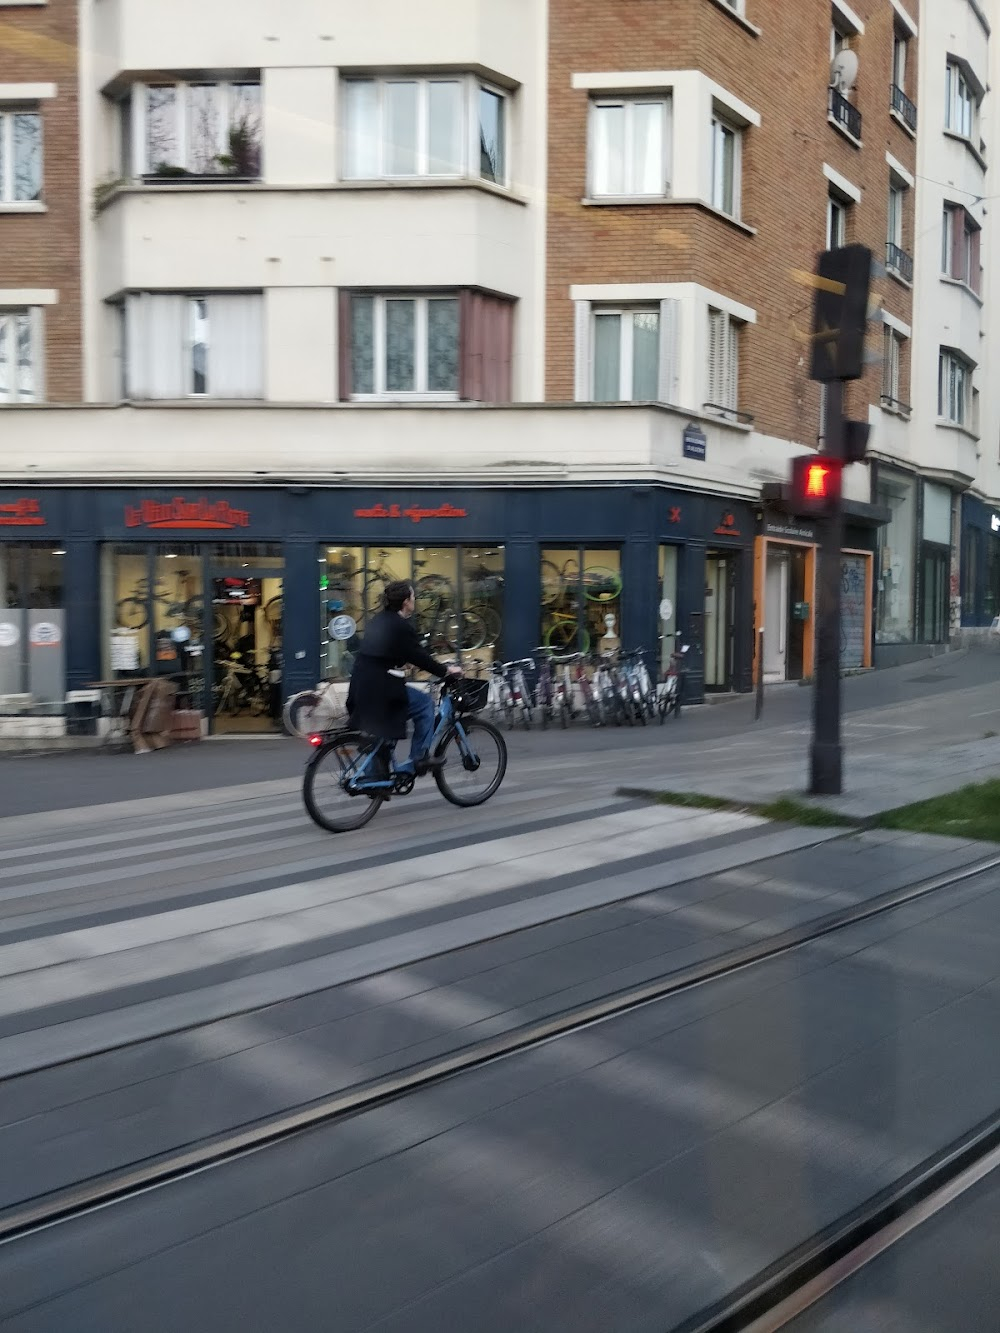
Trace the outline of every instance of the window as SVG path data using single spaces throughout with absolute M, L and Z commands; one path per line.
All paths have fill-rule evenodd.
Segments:
M 979 226 L 964 208 L 958 205 L 946 204 L 943 211 L 942 254 L 942 275 L 964 283 L 979 295 L 981 288 L 981 232 Z
M 893 274 L 908 283 L 913 281 L 913 259 L 903 247 L 904 229 L 904 212 L 906 193 L 906 187 L 894 178 L 890 184 L 888 198 L 887 223 L 886 265 Z
M 708 398 L 705 407 L 732 413 L 737 411 L 738 399 L 739 325 L 731 316 L 721 310 L 711 309 L 709 313 Z
M 906 91 L 906 80 L 908 45 L 908 38 L 897 28 L 894 32 L 892 64 L 892 79 L 894 86 L 902 91 Z
M 893 409 L 908 412 L 908 405 L 902 401 L 902 382 L 903 351 L 906 340 L 905 335 L 893 328 L 885 325 L 884 330 L 882 404 Z
M 659 350 L 659 312 L 655 309 L 615 310 L 596 307 L 593 316 L 593 370 L 592 399 L 596 402 L 637 401 L 655 402 L 658 397 Z
M 0 544 L 0 687 L 0 694 L 29 695 L 31 711 L 38 713 L 56 713 L 61 711 L 65 694 L 65 626 L 63 560 L 65 553 L 58 541 L 45 543 Z
M 903 231 L 903 211 L 904 189 L 892 183 L 889 189 L 887 223 L 887 241 L 902 249 Z
M 145 293 L 128 296 L 125 306 L 125 395 L 133 400 L 202 397 L 217 399 L 258 399 L 263 397 L 263 302 L 260 293 L 182 295 Z
M 614 651 L 621 646 L 621 552 L 617 549 L 582 549 L 578 547 L 542 549 L 540 574 L 541 596 L 541 643 L 559 652 L 605 653 Z
M 40 371 L 41 349 L 41 315 L 39 310 L 11 311 L 0 309 L 0 404 L 39 402 L 41 395 L 41 376 Z
M 847 219 L 849 205 L 838 196 L 832 194 L 828 196 L 827 219 L 827 230 L 826 249 L 843 248 L 847 242 Z
M 670 194 L 669 163 L 670 139 L 670 99 L 662 98 L 600 98 L 590 104 L 590 193 L 595 197 L 623 197 L 666 196 Z
M 403 579 L 412 581 L 416 596 L 416 622 L 431 651 L 444 657 L 467 654 L 484 661 L 502 660 L 504 601 L 504 548 L 471 546 L 447 547 L 399 546 L 391 548 L 331 545 L 321 552 L 320 597 L 321 634 L 326 647 L 326 676 L 331 679 L 347 679 L 367 618 L 379 611 L 387 583 Z M 338 637 L 351 627 L 343 621 L 335 627 L 333 621 L 348 616 L 355 624 L 357 634 Z
M 201 175 L 257 179 L 261 169 L 261 98 L 259 82 L 191 83 L 135 85 L 128 100 L 122 104 L 122 139 L 123 173 L 167 179 Z
M 947 129 L 971 141 L 973 134 L 978 100 L 966 75 L 961 66 L 956 62 L 949 61 L 946 67 L 946 87 L 945 124 Z
M 914 580 L 917 536 L 916 479 L 910 475 L 879 467 L 877 472 L 875 492 L 876 503 L 890 512 L 890 522 L 878 528 L 879 577 L 876 592 L 876 643 L 902 643 L 912 641 L 914 636 Z
M 0 110 L 0 204 L 25 204 L 40 201 L 42 186 L 42 117 L 37 112 Z
M 455 296 L 351 295 L 351 380 L 353 397 L 384 396 L 431 396 L 456 399 L 459 388 L 459 300 Z
M 720 211 L 734 217 L 739 216 L 740 190 L 740 156 L 741 140 L 740 131 L 716 115 L 712 120 L 712 205 Z
M 343 173 L 346 180 L 421 177 L 446 178 L 476 177 L 502 185 L 507 181 L 507 99 L 504 93 L 467 76 L 433 78 L 411 77 L 348 79 L 343 83 L 345 136 Z
M 939 378 L 938 415 L 945 421 L 971 429 L 972 366 L 954 351 L 942 350 L 940 355 Z

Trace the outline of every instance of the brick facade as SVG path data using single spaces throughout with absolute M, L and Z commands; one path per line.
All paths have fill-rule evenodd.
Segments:
M 52 0 L 43 6 L 7 7 L 0 1 L 0 84 L 56 84 L 58 96 L 39 102 L 43 125 L 43 172 L 42 199 L 46 212 L 17 214 L 0 206 L 0 289 L 56 289 L 59 302 L 44 309 L 45 341 L 45 396 L 49 402 L 72 403 L 82 400 L 81 342 L 80 213 L 78 106 L 78 33 L 76 0 Z
M 811 292 L 794 280 L 793 271 L 811 271 L 825 242 L 828 189 L 824 162 L 862 190 L 862 201 L 850 209 L 847 240 L 866 243 L 881 262 L 885 256 L 890 152 L 911 174 L 915 171 L 915 142 L 889 114 L 894 15 L 890 0 L 854 0 L 853 8 L 865 25 L 864 35 L 849 40 L 861 63 L 853 102 L 864 118 L 860 149 L 827 121 L 832 8 L 827 0 L 745 0 L 746 19 L 761 31 L 755 36 L 718 0 L 613 0 L 550 0 L 549 180 L 547 398 L 560 401 L 573 398 L 574 318 L 569 289 L 572 284 L 697 282 L 757 310 L 757 324 L 741 334 L 739 407 L 751 413 L 760 432 L 803 442 L 815 442 L 819 416 L 819 388 L 808 379 L 808 346 L 801 338 L 811 321 Z M 586 207 L 588 92 L 571 88 L 574 73 L 698 69 L 758 112 L 762 123 L 744 134 L 741 217 L 755 235 L 701 205 L 674 203 Z M 911 291 L 890 277 L 874 284 L 887 310 L 911 324 Z M 881 366 L 872 366 L 862 382 L 848 390 L 848 409 L 858 416 L 881 394 Z M 903 247 L 913 254 L 913 191 L 907 192 Z M 882 352 L 878 329 L 869 340 L 873 352 Z M 906 398 L 908 355 L 899 396 Z M 916 70 L 916 42 L 912 42 L 909 68 Z M 675 139 L 686 131 L 674 118 Z

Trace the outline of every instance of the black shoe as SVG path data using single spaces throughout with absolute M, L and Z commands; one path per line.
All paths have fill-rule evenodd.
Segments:
M 423 759 L 417 761 L 415 765 L 415 773 L 419 776 L 425 775 L 440 770 L 446 765 L 446 759 L 442 756 L 428 756 Z

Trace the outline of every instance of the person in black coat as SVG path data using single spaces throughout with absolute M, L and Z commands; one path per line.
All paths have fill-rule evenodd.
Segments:
M 388 584 L 384 596 L 384 609 L 369 621 L 352 670 L 346 706 L 353 726 L 379 739 L 400 740 L 405 738 L 407 719 L 413 720 L 414 728 L 409 760 L 396 765 L 401 772 L 425 773 L 441 766 L 444 760 L 427 758 L 434 725 L 434 704 L 430 694 L 406 683 L 402 668 L 409 664 L 440 678 L 450 674 L 461 674 L 461 668 L 440 663 L 422 647 L 411 621 L 415 606 L 414 588 L 407 580 Z

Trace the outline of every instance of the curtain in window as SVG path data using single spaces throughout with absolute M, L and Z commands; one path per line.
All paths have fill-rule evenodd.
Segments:
M 13 386 L 12 382 L 13 356 L 12 350 L 13 344 L 12 327 L 13 321 L 0 313 L 0 403 L 10 402 L 13 398 Z
M 429 392 L 457 392 L 459 387 L 459 301 L 453 298 L 428 300 L 428 347 L 427 388 Z
M 598 106 L 593 109 L 594 144 L 593 169 L 593 188 L 595 195 L 621 195 L 625 193 L 625 106 Z
M 428 170 L 430 175 L 461 175 L 463 158 L 462 130 L 463 122 L 462 107 L 463 85 L 456 81 L 432 81 L 428 87 Z
M 659 339 L 659 316 L 656 312 L 637 311 L 631 317 L 633 322 L 632 383 L 632 400 L 639 402 L 652 402 L 658 399 Z
M 42 174 L 42 120 L 40 115 L 35 113 L 14 114 L 13 121 L 14 188 L 14 200 L 21 202 L 38 201 L 41 196 Z
M 668 298 L 660 302 L 659 323 L 659 357 L 656 399 L 662 403 L 675 404 L 679 403 L 679 345 L 680 301 Z
M 126 396 L 131 399 L 177 399 L 185 397 L 189 391 L 189 377 L 186 350 L 188 327 L 188 298 L 180 295 L 153 295 L 145 293 L 128 297 L 126 305 Z
M 385 387 L 387 392 L 411 392 L 416 390 L 415 373 L 415 302 L 411 299 L 389 299 L 385 301 L 386 344 Z
M 226 399 L 263 398 L 263 297 L 259 294 L 237 294 L 233 295 L 212 295 L 208 299 L 210 338 L 211 377 L 207 388 L 212 397 Z
M 621 400 L 621 315 L 599 312 L 594 317 L 594 343 L 593 348 L 594 368 L 593 402 L 617 402 Z
M 345 302 L 349 319 L 348 327 L 341 326 L 341 336 L 345 341 L 345 349 L 349 344 L 350 356 L 347 366 L 349 382 L 342 386 L 341 398 L 348 399 L 352 393 L 370 394 L 375 392 L 374 297 L 366 295 L 348 295 Z
M 417 173 L 417 128 L 418 124 L 417 103 L 418 85 L 414 82 L 389 81 L 383 85 L 385 138 L 384 149 L 384 165 L 388 175 L 413 175 Z
M 663 103 L 651 104 L 638 103 L 633 108 L 632 165 L 632 183 L 629 192 L 639 195 L 658 195 L 663 193 L 664 185 L 663 158 Z
M 379 89 L 374 80 L 351 80 L 342 85 L 344 101 L 344 120 L 346 136 L 344 159 L 346 179 L 372 179 L 379 175 L 378 131 L 379 113 Z

